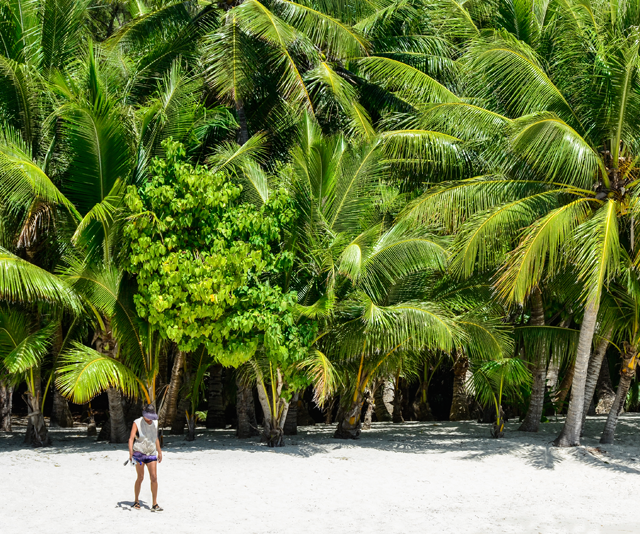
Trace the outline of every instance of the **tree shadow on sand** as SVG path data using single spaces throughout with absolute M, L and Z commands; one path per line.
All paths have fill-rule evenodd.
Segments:
M 526 464 L 541 470 L 552 470 L 560 463 L 571 458 L 586 465 L 627 473 L 640 474 L 640 469 L 624 464 L 635 460 L 636 449 L 628 445 L 607 447 L 597 446 L 605 416 L 588 418 L 582 447 L 567 449 L 554 448 L 551 443 L 562 427 L 563 421 L 559 420 L 541 425 L 541 431 L 537 433 L 517 432 L 519 424 L 516 420 L 508 423 L 506 436 L 500 440 L 489 437 L 490 425 L 469 421 L 460 422 L 402 423 L 374 423 L 372 429 L 363 432 L 359 440 L 341 440 L 333 438 L 334 425 L 319 425 L 299 428 L 299 435 L 286 437 L 286 447 L 270 449 L 257 438 L 238 440 L 233 429 L 219 430 L 198 429 L 196 441 L 187 442 L 182 436 L 166 436 L 164 446 L 166 460 L 171 461 L 171 454 L 240 452 L 259 454 L 270 453 L 301 458 L 323 455 L 331 456 L 339 450 L 341 455 L 348 456 L 350 451 L 361 449 L 372 449 L 396 453 L 432 455 L 455 452 L 461 461 L 477 461 L 496 456 L 518 457 Z M 60 454 L 79 453 L 99 454 L 104 452 L 121 451 L 125 460 L 128 453 L 126 444 L 114 444 L 99 442 L 82 434 L 82 427 L 70 429 L 52 429 L 53 447 L 38 450 L 39 454 L 55 456 Z M 624 438 L 628 444 L 630 435 L 637 436 L 640 423 L 640 414 L 626 414 L 620 419 L 617 436 Z M 9 436 L 0 434 L 0 452 L 19 452 L 30 448 L 23 443 L 24 433 L 16 432 Z

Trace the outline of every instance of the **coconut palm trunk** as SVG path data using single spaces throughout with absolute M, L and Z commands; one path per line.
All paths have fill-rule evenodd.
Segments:
M 186 355 L 183 351 L 178 350 L 175 357 L 169 385 L 163 401 L 162 408 L 159 415 L 159 426 L 163 427 L 172 425 L 177 413 L 179 396 Z
M 333 438 L 344 439 L 358 439 L 361 433 L 361 417 L 364 400 L 364 395 L 358 391 L 349 406 L 344 411 L 338 420 L 338 424 Z
M 176 413 L 173 419 L 170 432 L 173 435 L 184 435 L 186 426 L 188 425 L 188 418 L 187 414 L 189 407 L 190 401 L 184 393 L 180 398 L 177 407 Z M 193 419 L 193 431 L 194 429 L 193 439 L 195 439 L 195 411 L 192 415 Z
M 608 414 L 615 399 L 616 393 L 613 387 L 610 375 L 608 358 L 605 352 L 596 387 L 596 393 L 598 401 L 595 410 L 598 415 Z
M 237 430 L 236 434 L 238 438 L 245 439 L 256 435 L 257 427 L 252 389 L 243 383 L 241 379 L 238 377 L 236 378 L 237 392 L 236 408 L 237 412 Z
M 580 432 L 582 424 L 582 415 L 584 407 L 585 386 L 592 341 L 594 335 L 598 311 L 598 304 L 590 300 L 586 307 L 580 332 L 571 391 L 571 397 L 565 423 L 561 433 L 554 442 L 554 446 L 567 447 L 580 445 Z
M 429 372 L 429 364 L 424 364 L 423 373 L 421 382 L 412 406 L 415 417 L 417 421 L 430 421 L 434 420 L 433 414 L 432 414 L 428 400 L 428 390 L 430 381 Z M 433 375 L 441 360 L 441 358 L 436 365 L 431 375 Z
M 453 386 L 453 396 L 449 419 L 451 421 L 455 421 L 470 420 L 470 415 L 468 398 L 465 386 L 466 379 L 469 366 L 469 359 L 461 352 L 459 352 L 453 366 L 454 377 Z
M 28 425 L 25 437 L 25 443 L 29 443 L 35 447 L 42 447 L 51 445 L 51 441 L 45 421 L 44 416 L 40 409 L 41 403 L 41 396 L 39 391 L 33 392 L 30 387 L 24 395 L 24 398 L 28 408 Z
M 533 379 L 530 402 L 525 419 L 518 430 L 528 432 L 538 432 L 544 405 L 544 399 L 546 387 L 546 376 L 548 347 L 544 342 L 539 348 L 538 353 L 534 355 L 534 364 L 532 372 Z M 545 326 L 544 308 L 541 291 L 537 288 L 531 293 L 531 310 L 530 325 L 535 326 Z
M 297 435 L 298 408 L 299 406 L 299 392 L 295 392 L 292 397 L 287 414 L 284 426 L 284 435 Z
M 260 378 L 257 382 L 258 397 L 264 413 L 263 431 L 263 435 L 262 439 L 271 447 L 279 447 L 284 446 L 284 427 L 289 409 L 290 402 L 281 396 L 284 383 L 280 370 L 278 368 L 272 379 L 276 382 L 271 384 L 270 392 L 268 392 L 264 382 Z
M 109 420 L 110 430 L 109 439 L 111 443 L 124 443 L 128 441 L 129 433 L 126 424 L 123 406 L 123 397 L 121 392 L 116 388 L 111 387 L 107 389 L 109 409 Z M 110 358 L 116 359 L 118 350 L 117 343 L 114 338 L 110 322 L 107 318 L 103 318 L 104 330 L 97 330 L 94 334 L 94 341 L 96 349 L 98 352 Z
M 110 443 L 125 443 L 128 441 L 129 433 L 126 424 L 123 407 L 123 397 L 121 391 L 112 387 L 107 389 L 109 409 L 110 439 Z
M 0 431 L 8 432 L 12 431 L 11 422 L 13 387 L 0 380 Z
M 208 408 L 206 422 L 206 427 L 210 429 L 218 429 L 225 428 L 225 418 L 223 398 L 222 365 L 216 364 L 211 366 L 208 381 L 208 391 L 207 400 Z
M 608 416 L 603 433 L 600 440 L 601 444 L 612 444 L 614 440 L 614 436 L 615 430 L 619 416 L 623 409 L 631 382 L 635 375 L 635 371 L 638 360 L 638 348 L 626 342 L 624 342 L 623 347 L 624 352 L 622 365 L 620 371 L 620 379 L 616 393 L 616 396 Z
M 404 423 L 403 413 L 402 413 L 404 397 L 403 392 L 401 385 L 401 381 L 402 379 L 398 377 L 396 381 L 395 393 L 394 395 L 393 404 L 392 423 Z
M 64 428 L 68 428 L 73 426 L 73 419 L 68 405 L 68 401 L 59 393 L 58 389 L 55 385 L 52 386 L 53 392 L 53 403 L 50 423 L 52 427 L 56 426 Z
M 584 432 L 584 428 L 587 414 L 594 395 L 604 357 L 609 344 L 609 339 L 613 333 L 611 328 L 599 341 L 589 363 L 585 388 L 585 394 L 582 419 L 581 431 L 580 435 L 582 436 Z
M 378 384 L 374 391 L 375 411 L 376 417 L 379 422 L 388 422 L 392 420 L 393 405 L 394 391 L 393 384 L 390 380 L 383 379 Z

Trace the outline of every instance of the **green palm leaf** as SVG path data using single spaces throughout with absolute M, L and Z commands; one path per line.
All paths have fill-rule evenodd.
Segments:
M 116 388 L 122 391 L 126 397 L 137 398 L 144 389 L 144 386 L 130 369 L 122 363 L 81 344 L 76 342 L 71 349 L 60 356 L 58 374 L 56 385 L 63 396 L 78 404 L 85 404 L 101 393 L 110 388 Z

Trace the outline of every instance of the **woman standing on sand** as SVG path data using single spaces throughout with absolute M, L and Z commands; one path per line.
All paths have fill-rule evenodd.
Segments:
M 134 487 L 135 491 L 135 500 L 133 508 L 140 510 L 139 495 L 144 476 L 144 465 L 146 464 L 150 475 L 153 503 L 151 511 L 156 513 L 163 510 L 157 503 L 157 464 L 162 461 L 162 453 L 158 436 L 157 421 L 158 417 L 154 406 L 150 404 L 143 407 L 142 416 L 134 421 L 129 440 L 129 460 L 135 464 L 137 477 Z

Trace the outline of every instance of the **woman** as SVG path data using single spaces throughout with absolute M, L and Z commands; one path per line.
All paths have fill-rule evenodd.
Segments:
M 134 421 L 129 440 L 129 460 L 135 464 L 137 474 L 137 478 L 134 486 L 135 490 L 135 500 L 133 508 L 140 510 L 139 495 L 144 476 L 144 467 L 146 463 L 150 476 L 153 502 L 151 512 L 159 512 L 163 510 L 157 503 L 157 463 L 162 461 L 162 453 L 158 437 L 157 424 L 158 417 L 154 406 L 149 404 L 143 408 L 142 416 Z

